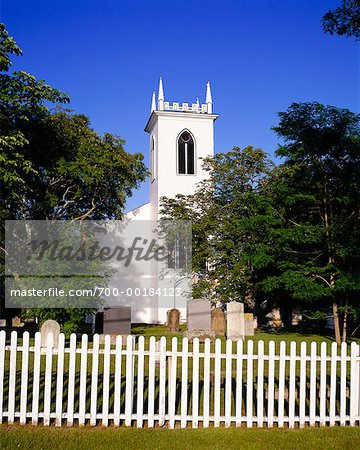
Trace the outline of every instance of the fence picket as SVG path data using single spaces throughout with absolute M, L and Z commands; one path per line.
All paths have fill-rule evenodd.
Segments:
M 253 421 L 253 341 L 249 339 L 247 347 L 247 377 L 246 400 L 246 419 L 247 427 L 252 427 Z
M 35 333 L 34 348 L 34 358 L 33 381 L 33 388 L 32 411 L 32 424 L 37 426 L 38 422 L 39 398 L 40 369 L 41 357 L 41 336 L 39 332 Z
M 286 344 L 285 340 L 280 342 L 279 365 L 279 382 L 278 405 L 278 427 L 281 428 L 284 426 L 284 410 L 285 388 L 285 378 L 286 356 Z
M 109 402 L 109 396 L 110 360 L 111 339 L 111 335 L 106 335 L 104 342 L 104 349 L 103 372 L 103 379 L 102 402 L 102 426 L 108 426 Z
M 215 375 L 214 384 L 214 426 L 219 428 L 220 422 L 220 394 L 221 360 L 221 340 L 216 338 L 215 345 L 215 372 L 214 377 Z
M 172 341 L 172 354 L 170 358 L 169 379 L 169 427 L 174 429 L 175 425 L 175 416 L 176 396 L 177 374 L 177 338 L 173 336 Z
M 3 404 L 4 384 L 4 380 L 5 358 L 5 349 L 6 337 L 6 333 L 4 330 L 0 331 L 0 424 L 2 423 L 3 417 Z
M 294 428 L 295 408 L 295 395 L 296 383 L 295 385 L 296 377 L 296 342 L 292 341 L 290 344 L 290 363 L 289 386 L 289 428 Z
M 273 427 L 274 417 L 274 386 L 275 364 L 275 342 L 270 340 L 269 345 L 269 353 L 268 376 L 268 409 L 267 413 L 268 427 Z
M 310 373 L 310 394 L 309 417 L 309 422 L 310 426 L 314 426 L 316 422 L 315 418 L 316 416 L 316 391 L 317 389 L 316 385 L 317 373 L 317 342 L 311 342 L 311 350 Z
M 71 334 L 70 338 L 69 357 L 68 385 L 68 394 L 67 417 L 67 425 L 72 427 L 74 416 L 74 405 L 75 383 L 75 379 L 76 357 L 76 334 Z
M 56 392 L 56 396 L 55 415 L 56 413 L 55 426 L 60 427 L 62 424 L 62 418 L 63 396 L 63 387 L 64 379 L 63 381 L 64 367 L 64 358 L 65 340 L 65 336 L 62 332 L 59 336 L 58 348 L 57 365 L 57 371 Z
M 140 336 L 138 346 L 138 363 L 137 386 L 137 408 L 136 412 L 137 418 L 137 427 L 142 429 L 143 423 L 143 403 L 144 385 L 143 387 L 144 381 L 144 348 L 145 340 L 144 336 Z
M 125 405 L 125 426 L 131 426 L 131 420 L 133 405 L 133 382 L 134 378 L 133 367 L 134 369 L 133 360 L 134 356 L 133 355 L 133 337 L 130 335 L 127 336 L 126 355 L 126 382 Z
M 97 411 L 98 377 L 99 353 L 99 335 L 95 334 L 93 337 L 92 361 L 91 387 L 90 399 L 90 425 L 95 426 L 97 422 Z
M 336 403 L 336 397 L 337 375 L 336 371 L 337 369 L 337 346 L 336 342 L 333 342 L 331 348 L 331 366 L 330 371 L 331 369 L 330 376 L 330 397 L 329 420 L 329 425 L 334 427 L 335 423 Z
M 44 426 L 50 426 L 50 419 L 51 397 L 52 370 L 53 343 L 54 338 L 52 333 L 48 333 L 46 341 L 47 345 L 46 346 L 46 352 L 45 375 L 44 399 L 44 415 L 43 422 Z
M 257 383 L 257 423 L 258 427 L 263 427 L 263 418 L 264 388 L 264 343 L 261 339 L 258 343 L 258 360 Z
M 236 397 L 235 402 L 236 426 L 240 428 L 242 421 L 242 381 L 243 373 L 242 375 L 243 365 L 243 341 L 238 339 L 237 343 L 236 364 Z
M 231 397 L 232 389 L 232 342 L 229 338 L 226 342 L 226 353 L 225 376 L 225 427 L 230 427 L 231 421 L 231 413 L 232 401 Z
M 326 426 L 326 364 L 327 350 L 327 346 L 325 342 L 321 342 L 320 369 L 320 426 Z
M 203 424 L 204 428 L 209 428 L 210 400 L 210 339 L 206 337 L 204 347 L 204 376 L 203 399 Z
M 341 345 L 341 350 L 340 373 L 340 425 L 346 425 L 346 405 L 347 401 L 346 396 L 347 374 L 347 345 L 344 341 Z
M 184 337 L 182 344 L 182 358 L 181 393 L 181 428 L 186 428 L 187 424 L 187 418 L 188 404 L 187 406 L 188 398 L 188 338 Z
M 122 359 L 122 336 L 118 335 L 116 338 L 116 344 L 115 367 L 115 376 L 114 399 L 114 426 L 119 426 L 120 422 L 121 395 L 121 381 Z
M 306 342 L 302 342 L 300 349 L 300 357 L 301 355 L 300 364 L 300 377 L 299 400 L 299 425 L 302 429 L 305 425 L 305 417 L 306 395 L 306 384 L 307 374 L 306 369 L 307 347 Z
M 27 331 L 23 333 L 22 353 L 21 374 L 21 381 L 20 404 L 20 424 L 26 424 L 26 418 L 28 394 L 27 389 L 28 391 L 28 372 L 29 350 L 29 334 Z
M 360 364 L 355 360 L 358 355 L 358 345 L 352 341 L 350 349 L 350 408 L 350 425 L 355 426 L 356 416 L 358 412 L 357 410 L 358 396 L 358 388 L 359 380 L 357 376 L 357 364 Z
M 88 336 L 85 334 L 83 334 L 82 339 L 81 351 L 80 364 L 80 381 L 79 404 L 79 425 L 82 426 L 85 424 L 86 400 L 86 393 L 87 371 L 87 366 L 88 344 Z
M 193 344 L 193 364 L 192 387 L 192 428 L 198 428 L 198 424 L 199 402 L 199 339 L 194 337 Z
M 8 400 L 8 423 L 10 424 L 14 423 L 15 411 L 15 400 L 16 378 L 16 373 L 17 351 L 17 334 L 16 330 L 11 332 L 10 353 L 10 360 L 9 377 Z
M 155 382 L 155 361 L 156 341 L 155 337 L 151 335 L 149 346 L 149 367 L 148 390 L 148 427 L 151 428 L 154 426 L 154 396 L 155 386 L 154 388 Z
M 159 426 L 163 426 L 165 422 L 166 395 L 166 338 L 161 336 L 160 341 L 160 369 L 159 378 L 160 376 L 159 385 Z

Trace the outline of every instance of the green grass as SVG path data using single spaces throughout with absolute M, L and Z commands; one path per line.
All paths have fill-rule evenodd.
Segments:
M 17 448 L 24 450 L 53 449 L 79 450 L 83 449 L 90 450 L 130 449 L 163 450 L 174 449 L 178 450 L 205 449 L 243 449 L 305 450 L 314 449 L 318 450 L 341 449 L 358 449 L 360 441 L 360 429 L 339 427 L 329 428 L 317 428 L 298 430 L 274 429 L 238 429 L 234 428 L 226 429 L 221 428 L 177 430 L 160 429 L 112 428 L 80 428 L 64 429 L 24 426 L 0 426 L 0 449 L 13 450 Z

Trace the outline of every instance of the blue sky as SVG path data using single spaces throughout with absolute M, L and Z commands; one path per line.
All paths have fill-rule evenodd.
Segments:
M 211 80 L 215 112 L 220 114 L 215 130 L 215 151 L 226 151 L 235 146 L 253 145 L 273 154 L 278 141 L 270 127 L 277 124 L 277 112 L 286 110 L 293 101 L 316 101 L 359 111 L 359 49 L 354 40 L 323 34 L 320 22 L 322 15 L 340 4 L 340 0 L 244 0 L 230 1 L 170 0 L 164 1 L 116 0 L 1 0 L 1 19 L 22 48 L 24 53 L 14 66 L 30 72 L 71 95 L 71 108 L 89 116 L 94 129 L 101 133 L 108 131 L 118 134 L 126 140 L 126 151 L 145 153 L 147 163 L 148 137 L 143 130 L 149 114 L 152 91 L 157 87 L 159 76 L 163 76 L 166 100 L 193 102 L 197 96 L 204 102 L 206 81 Z M 147 183 L 127 202 L 130 209 L 148 201 L 148 190 Z

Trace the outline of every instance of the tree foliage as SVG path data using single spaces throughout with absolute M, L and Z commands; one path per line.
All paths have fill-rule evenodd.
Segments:
M 130 154 L 124 150 L 125 141 L 118 136 L 107 132 L 101 137 L 91 128 L 89 119 L 84 115 L 76 114 L 62 106 L 70 101 L 67 95 L 24 71 L 11 71 L 11 58 L 22 54 L 21 50 L 12 37 L 8 33 L 4 25 L 0 24 L 0 172 L 2 187 L 2 194 L 0 206 L 0 219 L 72 220 L 122 218 L 126 200 L 146 177 L 147 171 L 140 153 Z M 77 311 L 59 311 L 59 321 L 66 317 L 76 325 L 80 316 L 84 317 L 86 310 Z M 4 239 L 4 231 L 2 227 L 1 236 L 2 243 Z M 44 312 L 46 318 L 51 312 Z
M 355 37 L 356 40 L 360 40 L 360 0 L 342 0 L 341 6 L 340 6 L 333 10 L 328 11 L 322 18 L 322 24 L 324 32 L 327 33 L 341 35 L 348 37 Z
M 360 289 L 358 248 L 360 242 L 359 223 L 359 151 L 360 145 L 359 116 L 348 110 L 314 103 L 293 103 L 286 111 L 279 114 L 280 121 L 274 130 L 284 143 L 277 149 L 277 154 L 284 161 L 276 167 L 262 150 L 249 147 L 218 154 L 204 162 L 210 178 L 201 184 L 194 196 L 163 200 L 163 213 L 170 217 L 193 219 L 194 253 L 194 266 L 198 273 L 199 281 L 195 288 L 197 295 L 209 295 L 218 300 L 240 300 L 252 307 L 265 301 L 285 306 L 302 303 L 313 312 L 326 314 L 332 305 L 336 328 L 336 339 L 340 340 L 339 314 L 341 310 L 346 334 L 347 312 L 357 307 L 356 299 Z

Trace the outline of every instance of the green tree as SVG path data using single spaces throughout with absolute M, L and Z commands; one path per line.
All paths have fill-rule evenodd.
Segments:
M 0 172 L 2 188 L 2 196 L 0 206 L 0 217 L 3 222 L 5 219 L 76 220 L 122 219 L 126 200 L 148 174 L 141 153 L 130 154 L 124 150 L 124 139 L 108 132 L 101 137 L 91 128 L 89 118 L 59 107 L 70 100 L 67 95 L 24 71 L 11 72 L 11 58 L 22 53 L 13 38 L 9 36 L 5 26 L 0 24 Z M 58 311 L 59 319 L 67 317 L 79 324 L 79 316 L 84 317 L 86 310 L 78 311 Z M 4 254 L 3 250 L 4 232 L 3 226 L 1 230 L 2 264 Z M 44 311 L 44 318 L 55 312 Z M 51 104 L 56 106 L 55 110 L 48 109 Z
M 333 10 L 328 11 L 323 17 L 322 20 L 323 31 L 326 33 L 344 35 L 347 37 L 355 37 L 356 41 L 360 39 L 360 0 L 343 0 L 341 6 Z
M 280 120 L 279 125 L 273 129 L 284 142 L 277 151 L 278 156 L 285 158 L 281 173 L 274 187 L 276 205 L 281 205 L 285 226 L 277 231 L 278 247 L 283 249 L 281 273 L 266 279 L 262 284 L 269 290 L 281 288 L 290 293 L 292 297 L 318 303 L 325 300 L 331 302 L 334 320 L 336 341 L 340 343 L 339 305 L 344 308 L 343 321 L 343 340 L 346 340 L 347 306 L 349 300 L 355 302 L 360 289 L 359 266 L 359 199 L 360 187 L 359 180 L 360 116 L 348 110 L 314 103 L 293 103 L 287 111 L 279 114 Z
M 264 300 L 286 306 L 300 303 L 307 306 L 317 316 L 326 314 L 332 305 L 336 342 L 341 340 L 339 312 L 342 318 L 343 340 L 346 340 L 347 313 L 359 314 L 357 299 L 359 291 L 359 223 L 359 116 L 345 109 L 315 103 L 293 103 L 286 112 L 280 113 L 280 124 L 273 129 L 284 142 L 276 153 L 285 160 L 276 168 L 262 150 L 249 147 L 242 150 L 237 148 L 225 154 L 220 153 L 204 162 L 210 178 L 201 184 L 194 196 L 163 200 L 163 215 L 193 220 L 193 266 L 199 277 L 199 283 L 194 287 L 195 295 L 202 295 L 206 292 L 221 300 L 239 299 L 251 306 Z
M 242 149 L 235 147 L 231 152 L 218 154 L 204 161 L 204 167 L 209 173 L 209 178 L 200 185 L 195 195 L 187 197 L 179 196 L 175 199 L 163 199 L 163 213 L 166 217 L 193 220 L 193 267 L 198 276 L 198 282 L 194 287 L 194 296 L 207 296 L 220 301 L 239 300 L 245 301 L 249 307 L 254 307 L 254 285 L 256 281 L 256 269 L 266 263 L 262 261 L 263 253 L 260 248 L 263 244 L 260 236 L 255 236 L 254 230 L 258 233 L 260 227 L 264 227 L 268 220 L 274 219 L 266 199 L 261 194 L 261 186 L 274 166 L 262 150 L 249 147 Z M 258 250 L 257 259 L 251 260 L 250 255 L 254 253 L 255 246 Z M 265 214 L 270 214 L 266 219 Z

